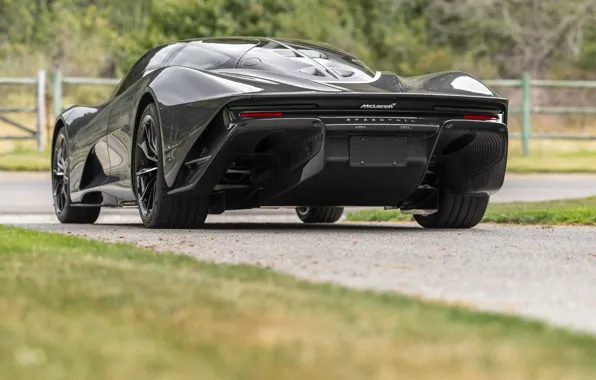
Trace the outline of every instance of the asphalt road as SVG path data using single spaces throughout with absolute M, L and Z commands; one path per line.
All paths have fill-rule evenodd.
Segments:
M 472 230 L 456 231 L 428 231 L 411 224 L 360 224 L 344 223 L 328 226 L 306 226 L 299 223 L 291 210 L 266 210 L 229 213 L 219 216 L 210 216 L 205 230 L 158 231 L 141 228 L 136 210 L 107 210 L 102 216 L 99 224 L 93 226 L 59 225 L 51 213 L 51 201 L 48 182 L 37 175 L 14 176 L 0 173 L 0 223 L 12 223 L 43 230 L 52 231 L 108 241 L 130 242 L 143 246 L 187 254 L 201 259 L 225 262 L 257 264 L 317 281 L 331 281 L 354 287 L 398 291 L 427 298 L 463 304 L 482 309 L 513 313 L 534 317 L 560 325 L 596 333 L 596 228 L 582 227 L 521 227 L 482 225 Z M 510 177 L 502 193 L 494 197 L 495 201 L 552 199 L 596 194 L 596 176 L 536 176 L 532 177 Z

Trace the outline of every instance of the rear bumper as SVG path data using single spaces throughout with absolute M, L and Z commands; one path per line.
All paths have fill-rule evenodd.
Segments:
M 350 206 L 398 206 L 418 189 L 432 170 L 440 179 L 441 185 L 456 193 L 494 193 L 500 189 L 504 179 L 507 151 L 507 128 L 503 123 L 462 120 L 448 120 L 437 126 L 425 126 L 378 128 L 364 131 L 345 126 L 331 125 L 318 118 L 247 119 L 220 129 L 207 141 L 199 141 L 195 151 L 202 153 L 200 157 L 193 159 L 178 176 L 175 187 L 170 193 L 194 192 L 207 195 L 212 192 L 221 177 L 237 157 L 257 154 L 264 140 L 278 132 L 287 137 L 280 148 L 276 174 L 255 187 L 261 206 L 339 205 Z M 381 151 L 376 153 L 373 145 L 378 143 Z M 395 144 L 395 152 L 391 152 L 390 144 Z

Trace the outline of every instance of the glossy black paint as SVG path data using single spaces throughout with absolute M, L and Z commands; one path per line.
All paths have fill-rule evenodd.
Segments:
M 163 161 L 166 182 L 173 194 L 185 191 L 211 193 L 229 166 L 241 157 L 250 156 L 273 133 L 306 141 L 315 150 L 302 157 L 301 151 L 290 149 L 279 154 L 295 154 L 305 161 L 289 173 L 270 178 L 251 193 L 251 199 L 228 203 L 228 208 L 255 207 L 262 205 L 328 205 L 335 204 L 398 205 L 414 192 L 427 176 L 427 171 L 434 163 L 434 152 L 447 129 L 481 135 L 491 131 L 499 136 L 492 149 L 497 149 L 498 162 L 473 178 L 461 179 L 466 183 L 459 191 L 492 193 L 501 187 L 506 163 L 507 115 L 508 102 L 476 79 L 462 72 L 445 72 L 407 79 L 391 73 L 373 71 L 353 56 L 328 45 L 294 40 L 240 37 L 183 41 L 157 47 L 141 57 L 104 105 L 96 106 L 74 106 L 60 115 L 57 124 L 66 126 L 69 144 L 70 164 L 70 190 L 72 202 L 85 204 L 100 198 L 104 206 L 126 205 L 136 201 L 131 182 L 131 161 L 135 129 L 140 114 L 150 101 L 157 105 L 161 126 Z M 350 136 L 367 134 L 403 137 L 407 139 L 407 164 L 398 168 L 349 168 L 348 161 Z M 358 125 L 336 125 L 327 117 L 352 115 L 386 117 L 410 116 L 427 122 L 428 126 L 416 125 L 401 129 L 398 125 L 366 125 L 367 131 L 353 129 Z M 284 109 L 284 119 L 266 120 L 240 120 L 235 109 L 274 109 Z M 465 110 L 498 114 L 497 123 L 461 120 Z M 393 104 L 395 109 L 360 109 L 363 104 Z M 443 169 L 451 173 L 457 166 L 440 164 Z M 234 191 L 229 191 L 228 198 L 234 199 Z

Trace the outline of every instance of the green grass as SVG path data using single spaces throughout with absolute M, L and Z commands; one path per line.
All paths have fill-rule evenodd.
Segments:
M 50 171 L 50 151 L 39 152 L 32 150 L 17 149 L 9 152 L 0 153 L 0 170 L 7 171 Z
M 569 152 L 534 152 L 530 151 L 530 155 L 525 157 L 518 153 L 514 152 L 509 154 L 508 159 L 507 172 L 512 173 L 596 173 L 596 150 L 581 150 Z
M 596 173 L 596 141 L 576 141 L 554 140 L 530 140 L 529 145 L 529 150 L 530 154 L 527 156 L 522 156 L 521 151 L 521 143 L 518 139 L 514 141 L 510 141 L 507 170 L 510 173 Z
M 485 222 L 519 224 L 538 224 L 555 225 L 564 224 L 587 225 L 596 225 L 596 197 L 591 198 L 538 202 L 490 203 L 483 220 Z M 348 214 L 347 220 L 352 221 L 412 221 L 413 217 L 409 215 L 402 215 L 399 210 L 392 210 L 388 211 L 380 210 L 367 210 Z
M 436 378 L 449 380 L 516 379 L 593 379 L 596 375 L 596 338 L 549 327 L 541 323 L 518 318 L 471 311 L 437 302 L 428 302 L 397 295 L 357 291 L 325 284 L 312 284 L 256 267 L 212 264 L 177 255 L 152 252 L 127 245 L 114 245 L 77 238 L 0 226 L 0 378 L 5 379 L 219 379 L 359 379 Z

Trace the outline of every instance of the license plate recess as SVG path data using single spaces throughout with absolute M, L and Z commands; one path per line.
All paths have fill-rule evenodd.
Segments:
M 407 163 L 407 137 L 375 136 L 364 137 L 362 136 L 352 136 L 350 139 L 350 166 L 355 167 L 404 167 Z

